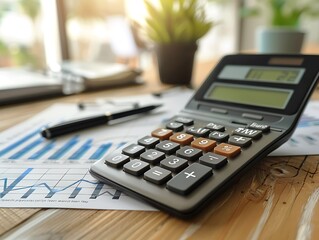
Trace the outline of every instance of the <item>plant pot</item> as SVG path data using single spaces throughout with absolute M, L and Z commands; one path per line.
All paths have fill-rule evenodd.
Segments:
M 286 53 L 290 54 L 295 53 L 300 53 L 301 51 L 304 39 L 305 33 L 299 30 L 292 28 L 286 28 L 275 27 L 271 28 L 261 28 L 257 30 L 257 48 L 258 52 L 263 53 Z
M 157 45 L 155 48 L 157 59 L 159 75 L 161 82 L 167 84 L 190 85 L 192 77 L 193 66 L 195 53 L 197 49 L 197 43 L 173 43 L 171 44 L 165 44 Z

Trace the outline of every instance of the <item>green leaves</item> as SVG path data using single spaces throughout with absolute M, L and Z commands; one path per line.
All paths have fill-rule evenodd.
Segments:
M 207 33 L 213 25 L 212 21 L 207 21 L 203 7 L 203 6 L 198 3 L 198 0 L 158 0 L 157 5 L 151 3 L 150 0 L 145 0 L 145 5 L 149 15 L 146 20 L 146 32 L 150 39 L 157 43 L 188 42 L 193 42 L 197 40 Z
M 317 0 L 259 0 L 255 0 L 256 6 L 244 7 L 241 11 L 243 17 L 256 16 L 262 13 L 261 9 L 264 9 L 260 6 L 263 4 L 267 7 L 270 13 L 270 18 L 271 16 L 270 22 L 272 26 L 282 26 L 297 27 L 299 23 L 301 17 L 305 16 L 314 17 L 319 17 L 319 1 Z

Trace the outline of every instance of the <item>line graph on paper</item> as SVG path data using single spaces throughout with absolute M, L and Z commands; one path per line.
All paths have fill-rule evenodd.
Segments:
M 0 207 L 41 207 L 64 208 L 89 208 L 104 209 L 151 210 L 152 208 L 139 202 L 116 190 L 94 179 L 88 172 L 88 166 L 61 165 L 51 166 L 47 166 L 43 164 L 36 164 L 27 166 L 8 164 L 6 165 L 2 164 L 0 172 Z

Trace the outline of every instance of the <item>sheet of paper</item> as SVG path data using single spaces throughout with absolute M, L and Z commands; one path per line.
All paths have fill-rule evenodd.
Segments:
M 307 106 L 298 124 L 297 128 L 290 139 L 283 145 L 270 154 L 272 156 L 286 156 L 315 155 L 319 155 L 319 147 L 318 149 L 319 143 L 319 101 L 310 101 Z
M 165 104 L 163 108 L 152 114 L 145 115 L 133 120 L 111 126 L 101 126 L 50 140 L 43 139 L 40 135 L 41 128 L 67 119 L 94 114 L 101 111 L 101 107 L 88 107 L 85 111 L 81 110 L 74 104 L 56 104 L 27 121 L 0 134 L 0 207 L 53 208 L 117 209 L 130 210 L 154 210 L 150 206 L 127 196 L 102 183 L 98 183 L 88 172 L 89 166 L 93 163 L 128 141 L 136 140 L 161 124 L 161 122 L 180 111 L 194 92 L 186 90 L 172 94 L 168 94 L 163 98 L 157 98 L 149 95 L 139 96 L 135 98 L 130 97 L 118 99 L 103 105 L 103 110 L 110 110 L 131 107 L 132 103 L 147 104 L 158 102 Z

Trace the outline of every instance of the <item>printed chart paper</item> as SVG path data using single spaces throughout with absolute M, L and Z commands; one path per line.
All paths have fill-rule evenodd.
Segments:
M 123 98 L 110 101 L 108 105 L 103 103 L 101 107 L 89 107 L 84 111 L 79 109 L 76 104 L 56 104 L 28 120 L 0 134 L 0 207 L 37 208 L 65 208 L 143 210 L 153 210 L 155 209 L 140 201 L 134 199 L 94 179 L 88 172 L 90 165 L 129 141 L 135 141 L 156 128 L 165 120 L 180 111 L 191 96 L 192 91 L 188 90 L 169 94 L 163 98 L 157 98 L 150 95 Z M 40 132 L 43 127 L 52 125 L 66 120 L 95 114 L 105 110 L 111 111 L 115 109 L 118 111 L 122 108 L 127 108 L 134 104 L 150 104 L 153 103 L 162 103 L 163 107 L 151 114 L 147 114 L 120 124 L 102 126 L 48 140 L 41 137 Z
M 283 145 L 270 154 L 272 156 L 292 156 L 311 155 L 315 155 L 319 154 L 319 147 L 318 149 L 319 143 L 319 101 L 310 101 L 307 106 L 301 118 L 295 131 L 290 139 Z

